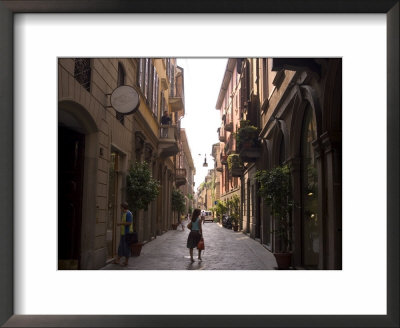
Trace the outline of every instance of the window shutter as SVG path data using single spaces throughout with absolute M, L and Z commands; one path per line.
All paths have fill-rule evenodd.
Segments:
M 160 114 L 163 115 L 164 109 L 165 100 L 163 92 L 161 94 L 161 105 L 160 103 L 162 113 Z
M 170 86 L 171 84 L 170 92 L 170 96 L 175 96 L 175 66 L 173 65 L 171 65 L 170 80 Z
M 144 80 L 144 95 L 147 101 L 148 84 L 149 65 L 149 59 L 147 58 L 145 59 L 145 63 Z
M 154 113 L 157 118 L 158 116 L 158 104 L 159 86 L 159 81 L 157 72 L 155 72 L 155 82 L 154 103 Z
M 150 110 L 152 107 L 152 105 L 153 81 L 154 67 L 150 58 L 149 60 L 149 64 L 148 83 L 148 88 L 146 98 L 147 98 L 147 102 L 149 106 Z
M 153 68 L 153 72 L 152 95 L 152 110 L 153 114 L 155 114 L 156 102 L 157 85 L 156 84 L 157 73 L 154 67 Z
M 240 96 L 240 102 L 239 106 L 240 110 L 240 113 L 242 113 L 244 109 L 244 96 L 245 92 L 244 77 L 242 74 L 240 81 L 240 88 L 239 92 Z
M 144 64 L 144 60 L 145 59 L 141 58 L 139 60 L 138 78 L 137 81 L 138 79 L 138 84 L 141 90 L 143 91 L 143 72 Z
M 168 81 L 170 82 L 170 58 L 167 58 L 166 61 L 166 73 Z

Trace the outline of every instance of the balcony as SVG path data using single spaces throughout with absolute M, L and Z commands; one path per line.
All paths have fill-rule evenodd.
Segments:
M 218 129 L 219 139 L 220 142 L 225 142 L 226 140 L 226 136 L 224 127 L 222 127 Z
M 187 176 L 186 169 L 182 168 L 177 168 L 175 172 L 176 180 L 176 187 L 179 187 L 186 184 L 187 182 Z
M 226 165 L 227 165 L 227 158 L 228 156 L 222 153 L 221 152 L 220 159 L 221 164 Z
M 237 133 L 237 141 L 238 139 L 237 147 L 239 151 L 239 155 L 243 162 L 256 162 L 261 155 L 261 150 L 260 143 L 258 139 L 259 130 L 256 126 L 250 125 L 250 121 L 241 121 L 241 125 Z
M 232 115 L 227 115 L 225 121 L 224 127 L 225 131 L 232 132 L 233 130 L 233 122 L 231 116 Z
M 237 154 L 233 154 L 229 155 L 227 160 L 228 164 L 228 168 L 230 173 L 233 177 L 241 177 L 243 174 L 243 163 L 239 155 Z
M 175 74 L 175 79 L 172 83 L 170 90 L 169 97 L 169 103 L 171 111 L 174 112 L 184 111 L 184 95 L 183 74 L 183 69 L 179 67 L 177 67 L 176 76 Z
M 245 144 L 240 148 L 239 155 L 243 162 L 256 162 L 257 160 L 261 155 L 261 148 L 259 145 L 251 144 Z
M 183 111 L 184 109 L 183 97 L 179 96 L 170 96 L 169 98 L 169 102 L 170 108 L 172 112 L 176 112 Z
M 225 146 L 225 154 L 228 155 L 233 154 L 235 152 L 234 149 L 234 143 L 233 134 L 231 134 Z
M 158 155 L 162 158 L 168 157 L 176 155 L 179 151 L 178 139 L 177 126 L 175 125 L 160 125 L 160 133 L 159 140 Z
M 222 163 L 220 162 L 218 162 L 215 169 L 217 170 L 215 171 L 222 172 L 223 170 Z

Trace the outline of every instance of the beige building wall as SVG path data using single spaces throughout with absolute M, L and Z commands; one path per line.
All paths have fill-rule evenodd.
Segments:
M 116 197 L 111 203 L 118 204 L 125 199 L 125 180 L 129 165 L 135 161 L 147 161 L 153 173 L 153 177 L 161 182 L 162 186 L 157 200 L 151 203 L 146 211 L 138 211 L 135 221 L 140 241 L 147 242 L 169 228 L 174 219 L 171 212 L 170 195 L 174 183 L 175 157 L 171 152 L 166 153 L 165 149 L 172 149 L 175 143 L 177 149 L 177 133 L 169 133 L 167 140 L 160 140 L 160 124 L 161 112 L 164 108 L 171 112 L 171 96 L 175 96 L 178 86 L 173 80 L 177 74 L 176 59 L 148 59 L 147 63 L 157 74 L 155 79 L 148 83 L 153 83 L 155 92 L 145 94 L 139 85 L 138 75 L 141 68 L 140 59 L 130 58 L 90 58 L 89 91 L 76 77 L 74 58 L 60 58 L 58 66 L 59 70 L 58 79 L 59 125 L 64 126 L 70 130 L 77 131 L 84 136 L 83 178 L 82 205 L 82 227 L 80 233 L 80 246 L 79 263 L 72 264 L 82 269 L 94 269 L 102 266 L 116 253 L 119 237 L 119 230 L 114 226 L 111 232 L 107 227 L 110 214 L 110 173 L 111 158 L 118 157 L 118 168 L 112 182 L 116 184 Z M 140 106 L 134 114 L 119 116 L 110 104 L 110 94 L 120 83 L 132 86 L 138 90 L 140 97 Z M 184 114 L 184 107 L 179 110 L 175 107 L 169 132 L 179 129 L 178 119 Z M 116 207 L 114 216 L 119 220 L 121 214 L 120 209 Z M 114 241 L 112 252 L 108 241 L 111 237 Z M 183 71 L 179 71 L 180 75 L 183 82 Z M 171 93 L 172 88 L 175 94 Z

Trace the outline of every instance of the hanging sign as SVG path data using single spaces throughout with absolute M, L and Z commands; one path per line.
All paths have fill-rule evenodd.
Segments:
M 137 111 L 139 107 L 140 101 L 139 95 L 135 88 L 130 86 L 124 85 L 118 87 L 112 92 L 110 101 L 113 108 L 119 113 L 125 115 L 131 114 Z

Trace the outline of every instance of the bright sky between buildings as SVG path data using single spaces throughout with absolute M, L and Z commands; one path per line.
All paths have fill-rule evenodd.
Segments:
M 207 174 L 208 170 L 214 167 L 214 162 L 211 156 L 212 149 L 212 145 L 219 142 L 217 131 L 221 124 L 220 117 L 220 111 L 215 108 L 223 78 L 227 62 L 227 58 L 177 58 L 177 64 L 184 69 L 185 114 L 185 116 L 182 120 L 182 127 L 185 128 L 193 160 L 196 170 L 196 174 L 194 178 L 196 190 Z M 206 155 L 208 167 L 203 167 L 204 159 Z

